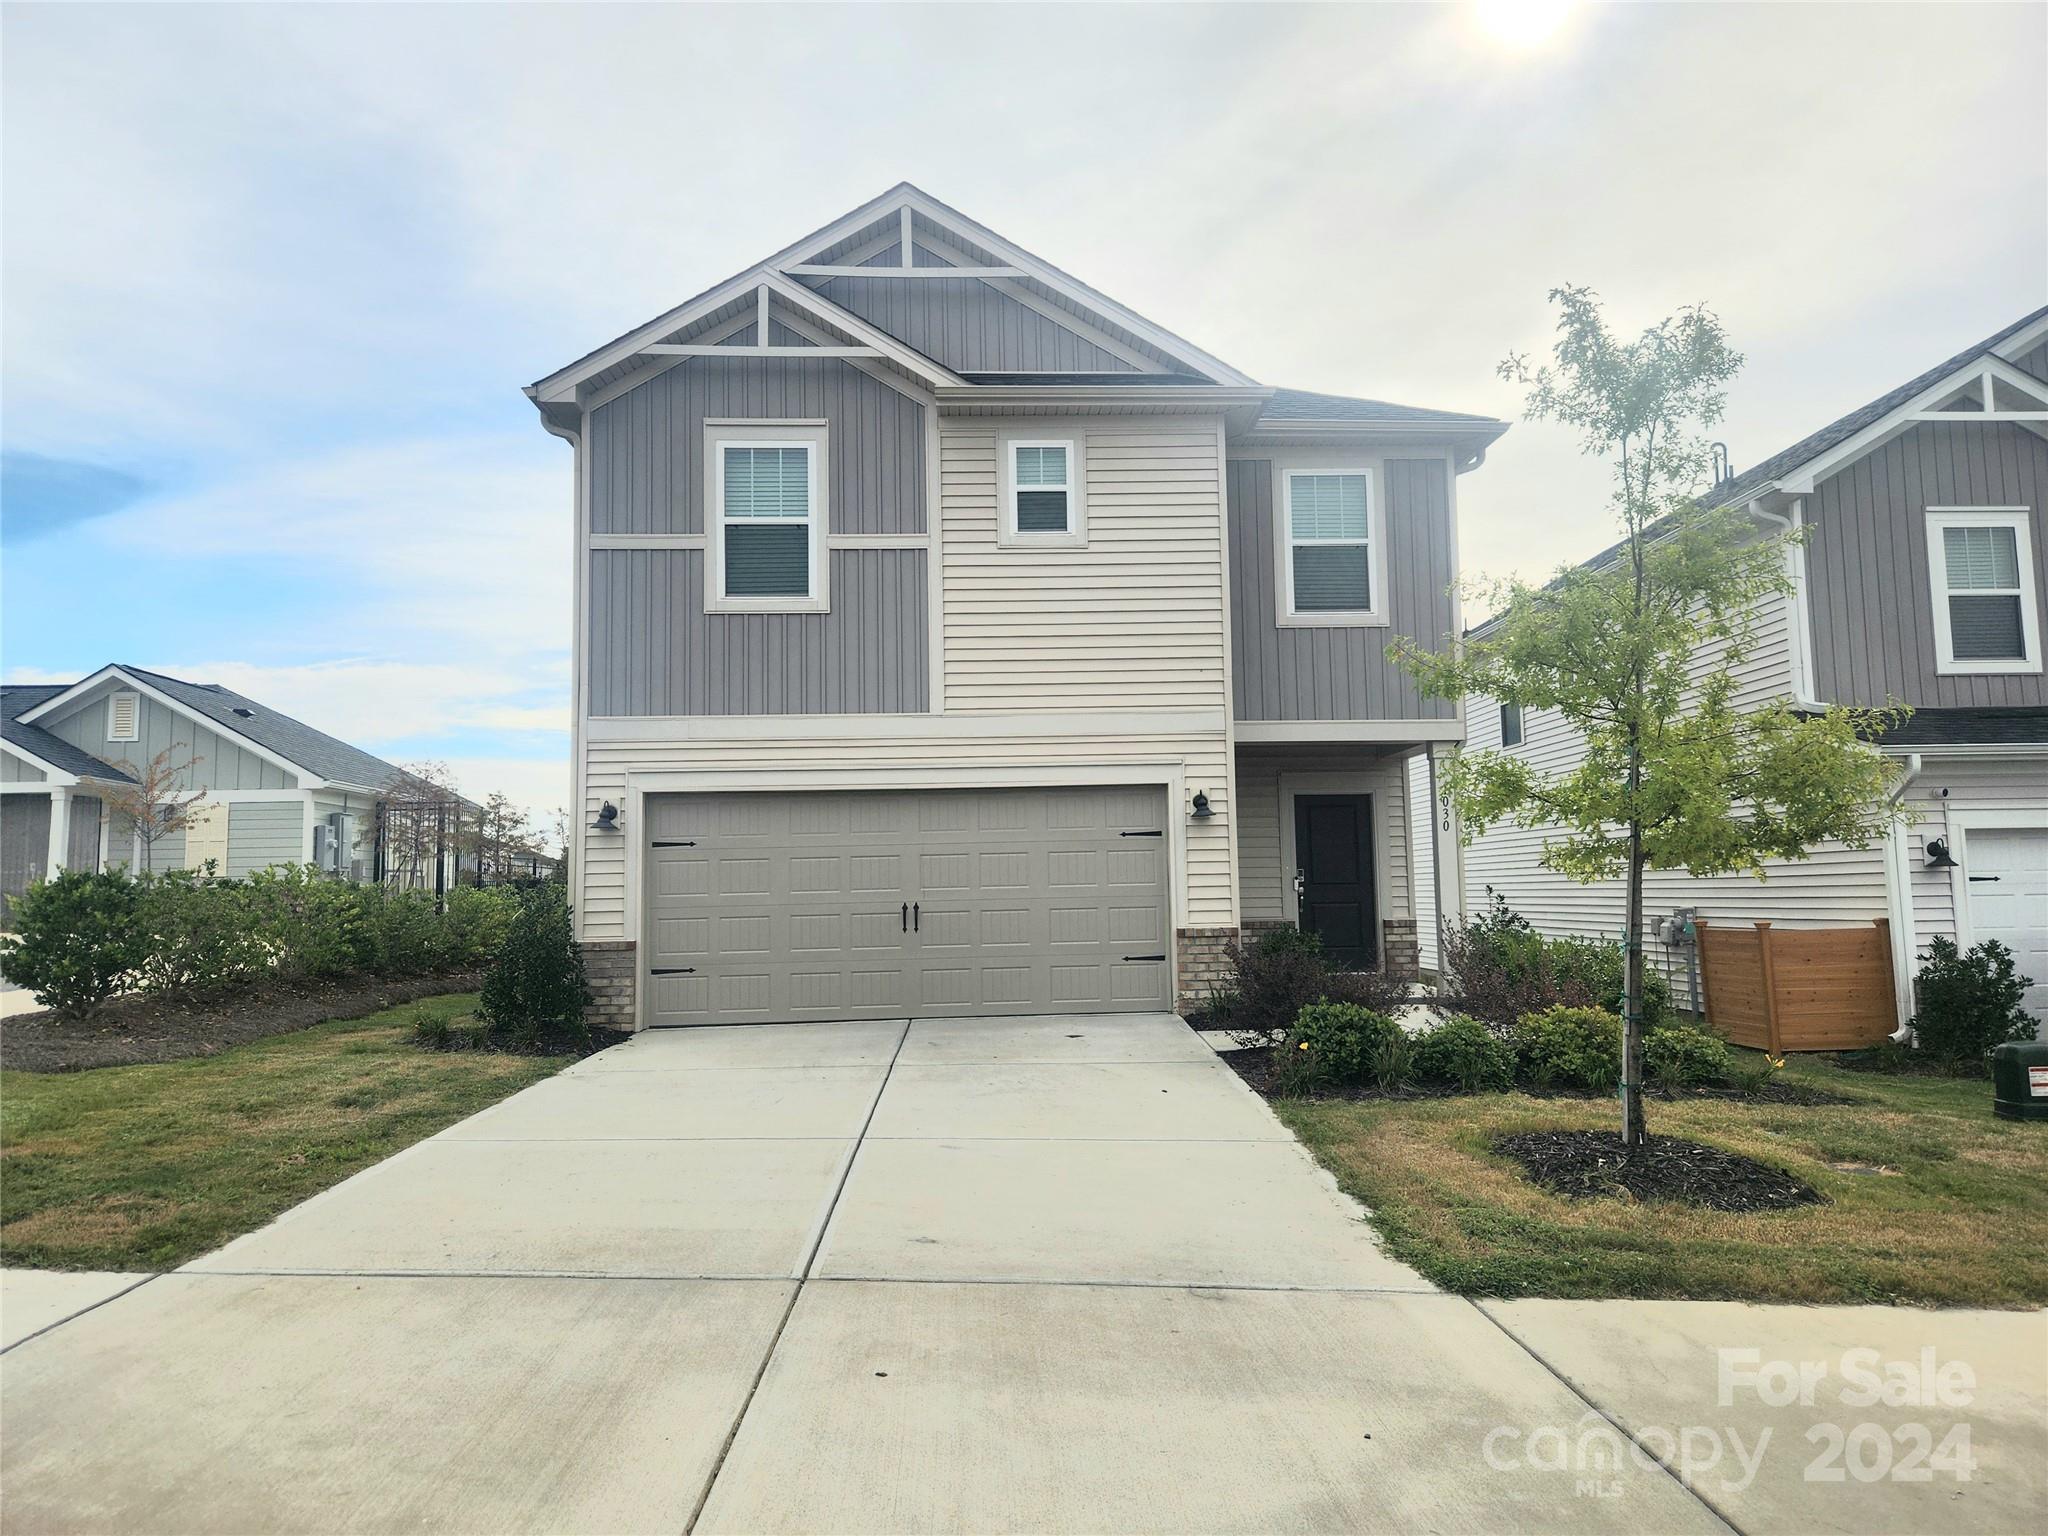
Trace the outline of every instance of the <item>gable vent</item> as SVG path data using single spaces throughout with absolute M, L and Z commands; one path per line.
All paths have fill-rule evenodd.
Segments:
M 108 740 L 131 742 L 139 738 L 139 695 L 134 692 L 116 692 L 110 696 L 109 707 Z

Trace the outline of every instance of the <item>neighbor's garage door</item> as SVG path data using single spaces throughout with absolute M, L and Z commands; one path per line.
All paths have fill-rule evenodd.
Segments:
M 1159 1009 L 1169 1005 L 1169 879 L 1164 793 L 1153 787 L 884 791 L 650 796 L 645 817 L 647 1023 L 661 1025 L 787 1020 Z
M 2033 979 L 2022 1006 L 2038 1018 L 2048 1019 L 2048 829 L 1971 829 L 1967 834 L 1964 856 L 1971 938 L 1977 944 L 1994 938 L 2010 948 L 2018 972 Z

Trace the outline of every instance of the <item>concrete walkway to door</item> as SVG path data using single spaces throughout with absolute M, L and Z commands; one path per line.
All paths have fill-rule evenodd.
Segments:
M 1490 1470 L 1481 1448 L 1494 1428 L 1579 1425 L 1590 1405 L 1476 1306 L 1431 1289 L 1379 1250 L 1365 1224 L 1272 1116 L 1178 1019 L 1152 1015 L 713 1029 L 641 1035 L 353 1178 L 252 1235 L 25 1340 L 0 1359 L 8 1531 L 1106 1531 L 1719 1530 L 1717 1518 L 1659 1466 L 1625 1462 L 1598 1499 L 1571 1469 Z

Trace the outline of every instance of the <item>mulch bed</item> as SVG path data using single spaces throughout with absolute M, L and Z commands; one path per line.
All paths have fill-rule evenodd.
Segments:
M 1646 1092 L 1658 1099 L 1670 1103 L 1682 1098 L 1707 1098 L 1770 1105 L 1822 1106 L 1855 1103 L 1859 1099 L 1803 1084 L 1771 1081 L 1751 1095 L 1737 1088 L 1714 1085 L 1689 1087 L 1672 1096 L 1650 1087 Z M 1413 1083 L 1388 1093 L 1371 1084 L 1320 1087 L 1305 1097 L 1351 1101 L 1384 1100 L 1406 1101 L 1460 1096 L 1463 1091 L 1453 1084 Z M 1255 1091 L 1266 1097 L 1282 1097 L 1273 1084 L 1274 1047 L 1259 1047 L 1218 1052 L 1219 1058 L 1231 1067 Z M 1515 1091 L 1531 1097 L 1612 1100 L 1613 1093 L 1590 1094 L 1570 1089 L 1549 1089 L 1519 1084 Z
M 1791 1209 L 1824 1201 L 1820 1193 L 1785 1171 L 1733 1153 L 1677 1138 L 1654 1136 L 1630 1153 L 1616 1131 L 1557 1130 L 1520 1133 L 1498 1139 L 1494 1149 L 1520 1163 L 1532 1180 L 1551 1192 L 1575 1199 L 1625 1195 L 1641 1200 L 1666 1199 L 1722 1211 L 1745 1212 Z
M 90 1023 L 75 1023 L 48 1012 L 15 1015 L 0 1023 L 0 1068 L 38 1072 L 61 1072 L 108 1066 L 153 1063 L 210 1055 L 232 1046 L 334 1020 L 355 1019 L 428 996 L 479 989 L 481 973 L 461 972 L 406 979 L 352 978 L 297 987 L 278 985 L 246 988 L 227 998 L 183 1004 L 139 995 L 115 1000 Z

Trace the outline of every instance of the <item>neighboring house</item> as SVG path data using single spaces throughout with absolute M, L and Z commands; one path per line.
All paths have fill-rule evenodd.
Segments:
M 1765 883 L 1743 874 L 1706 879 L 1652 871 L 1647 884 L 1650 917 L 1693 906 L 1708 920 L 1819 927 L 1889 918 L 1899 1012 L 1911 1010 L 1911 979 L 1932 937 L 2003 941 L 2035 982 L 2027 1006 L 2048 1017 L 2048 680 L 2043 671 L 2041 595 L 2048 583 L 2042 508 L 2048 499 L 2048 309 L 2038 310 L 1709 492 L 1705 505 L 1747 507 L 1763 529 L 1810 528 L 1810 544 L 1792 553 L 1793 596 L 1764 603 L 1754 614 L 1758 644 L 1740 671 L 1740 700 L 1791 699 L 1804 706 L 1909 704 L 1916 713 L 1878 745 L 1905 766 L 1904 799 L 1918 820 L 1867 851 L 1824 845 L 1807 860 L 1771 863 Z M 1466 899 L 1476 910 L 1490 887 L 1544 932 L 1618 935 L 1622 905 L 1620 881 L 1581 885 L 1537 867 L 1543 833 L 1498 825 L 1464 852 Z M 1473 748 L 1506 748 L 1548 769 L 1575 762 L 1580 743 L 1551 711 L 1519 712 L 1474 698 L 1469 721 Z M 1683 984 L 1684 955 L 1667 948 L 1660 957 Z
M 1267 387 L 906 184 L 529 387 L 547 429 L 574 444 L 576 605 L 571 896 L 605 1016 L 633 1025 L 1163 1008 L 1212 984 L 1237 933 L 1301 920 L 1348 964 L 1414 973 L 1416 915 L 1440 901 L 1412 853 L 1436 822 L 1410 827 L 1409 768 L 1462 739 L 1459 710 L 1424 698 L 1384 653 L 1397 636 L 1443 645 L 1458 633 L 1456 484 L 1506 427 L 1492 418 Z
M 271 865 L 311 863 L 337 877 L 359 880 L 383 878 L 378 810 L 400 768 L 219 685 L 194 683 L 128 665 L 111 665 L 76 684 L 6 685 L 0 743 L 0 812 L 4 812 L 4 897 L 11 898 L 52 870 L 140 867 L 144 857 L 132 823 L 112 811 L 109 793 L 134 786 L 152 759 L 168 750 L 177 792 L 206 791 L 190 823 L 156 842 L 149 861 L 156 870 L 213 866 L 223 875 L 240 876 Z M 457 874 L 451 856 L 443 878 Z

